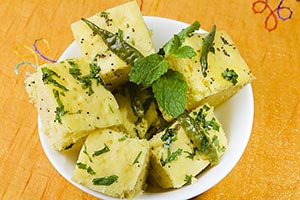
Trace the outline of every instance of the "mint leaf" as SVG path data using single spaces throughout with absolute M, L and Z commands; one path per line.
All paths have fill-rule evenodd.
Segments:
M 171 54 L 176 54 L 177 50 L 182 44 L 182 43 L 178 35 L 175 34 L 172 39 L 167 42 L 164 46 L 163 49 L 164 47 L 164 52 L 166 56 L 170 55 Z
M 191 58 L 197 55 L 193 48 L 190 46 L 184 45 L 186 46 L 182 46 L 177 50 L 176 54 L 174 54 L 172 55 L 178 58 Z
M 155 98 L 156 99 L 158 104 L 166 113 L 175 118 L 177 117 L 184 112 L 187 98 L 187 94 L 186 92 L 187 88 L 187 84 L 182 75 L 182 74 L 176 71 L 169 70 L 166 74 L 160 77 L 157 81 L 153 83 L 152 88 Z
M 166 73 L 169 67 L 169 63 L 160 55 L 156 54 L 152 54 L 148 56 L 138 60 L 131 68 L 131 70 L 129 74 L 129 78 L 131 82 L 133 82 L 137 84 L 141 84 L 146 87 L 151 86 L 152 83 L 158 79 L 164 74 Z
M 167 42 L 163 47 L 164 54 L 167 55 L 172 54 L 173 51 L 174 53 L 174 49 L 178 49 L 182 44 L 184 41 L 186 36 L 187 36 L 200 28 L 200 23 L 197 21 L 196 21 L 191 24 L 191 25 L 186 28 L 181 30 L 177 35 L 173 35 L 175 36 Z
M 196 21 L 194 22 L 189 26 L 186 28 L 181 30 L 178 34 L 179 37 L 182 42 L 183 42 L 185 37 L 192 33 L 200 28 L 200 24 L 199 21 Z

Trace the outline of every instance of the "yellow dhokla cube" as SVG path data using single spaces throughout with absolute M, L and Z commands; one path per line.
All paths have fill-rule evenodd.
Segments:
M 126 134 L 109 129 L 103 129 L 101 130 L 97 130 L 90 134 L 84 144 L 81 150 L 72 179 L 76 182 L 81 184 L 89 188 L 107 195 L 119 198 L 131 198 L 142 192 L 148 174 L 149 154 L 150 146 L 148 141 L 134 138 L 129 138 Z
M 105 128 L 121 124 L 121 117 L 118 105 L 112 93 L 100 84 L 101 80 L 97 73 L 97 66 L 87 63 L 81 58 L 77 59 L 70 59 L 57 63 L 50 63 L 42 65 L 37 71 L 25 80 L 25 86 L 28 93 L 38 110 L 43 132 L 48 135 L 52 145 L 56 150 L 61 151 L 73 148 L 77 146 L 81 147 L 82 144 L 89 132 L 97 128 Z
M 224 132 L 220 124 L 215 117 L 213 113 L 213 108 L 206 104 L 198 108 L 191 112 L 189 115 L 195 122 L 200 129 L 205 132 L 208 142 L 211 146 L 209 152 L 206 152 L 205 148 L 209 148 L 209 144 L 207 147 L 199 149 L 196 144 L 205 143 L 198 138 L 202 138 L 201 135 L 190 137 L 190 131 L 196 129 L 191 127 L 186 128 L 180 120 L 177 121 L 170 127 L 156 135 L 150 140 L 151 149 L 150 164 L 150 176 L 157 184 L 164 188 L 178 188 L 191 181 L 205 168 L 209 165 L 211 161 L 206 154 L 212 155 L 212 153 L 215 153 L 215 158 L 213 158 L 218 160 L 221 155 L 225 152 L 227 145 L 227 140 Z M 193 141 L 194 137 L 198 139 L 198 141 Z
M 241 56 L 235 44 L 226 32 L 222 31 L 217 31 L 215 35 L 213 48 L 214 50 L 209 52 L 207 57 L 208 67 L 206 72 L 206 76 L 204 76 L 201 68 L 200 60 L 202 53 L 202 49 L 203 41 L 207 33 L 200 34 L 198 33 L 194 33 L 185 38 L 183 45 L 191 46 L 197 54 L 196 56 L 190 59 L 177 58 L 172 56 L 167 58 L 171 66 L 171 68 L 182 73 L 188 85 L 187 96 L 188 97 L 187 102 L 186 109 L 190 111 L 201 104 L 207 103 L 215 107 L 222 103 L 238 91 L 248 83 L 252 81 L 254 77 L 243 58 Z
M 126 3 L 96 14 L 86 19 L 103 29 L 115 34 L 121 34 L 125 42 L 126 42 L 146 56 L 155 52 L 150 33 L 144 21 L 136 1 L 133 1 Z M 110 51 L 105 43 L 99 35 L 93 33 L 93 31 L 82 21 L 77 21 L 71 25 L 74 37 L 78 44 L 84 56 L 92 60 L 97 54 L 101 54 L 101 59 L 98 60 L 98 64 L 101 66 L 101 70 L 100 74 L 103 78 L 107 86 L 113 88 L 128 81 L 128 74 L 130 70 L 130 65 L 125 62 L 112 52 Z

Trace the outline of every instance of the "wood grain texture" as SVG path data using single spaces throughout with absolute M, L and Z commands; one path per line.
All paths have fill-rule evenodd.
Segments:
M 283 5 L 291 8 L 293 12 L 292 18 L 285 21 L 279 19 L 277 28 L 270 32 L 265 29 L 264 24 L 268 11 L 255 15 L 251 8 L 254 0 L 237 1 L 229 0 L 144 0 L 142 11 L 144 15 L 152 15 L 174 19 L 190 23 L 197 19 L 201 22 L 202 28 L 209 30 L 213 23 L 229 33 L 237 45 L 241 53 L 257 78 L 252 84 L 255 102 L 255 116 L 252 134 L 246 150 L 241 159 L 229 175 L 214 187 L 194 199 L 300 199 L 300 119 L 298 115 L 300 111 L 300 63 L 299 59 L 300 51 L 300 2 L 293 0 L 284 0 Z M 6 200 L 15 199 L 96 199 L 79 190 L 60 176 L 47 159 L 39 142 L 37 130 L 37 112 L 33 105 L 29 103 L 24 89 L 23 82 L 26 71 L 30 71 L 31 67 L 27 66 L 20 69 L 20 75 L 16 76 L 13 70 L 16 64 L 25 60 L 14 54 L 13 50 L 23 45 L 32 46 L 34 40 L 38 38 L 46 38 L 52 48 L 46 53 L 48 57 L 57 59 L 64 50 L 73 40 L 70 24 L 82 17 L 88 17 L 98 12 L 128 1 L 126 0 L 96 0 L 92 1 L 84 0 L 73 1 L 63 0 L 2 0 L 0 6 L 0 17 L 1 21 L 0 36 L 0 130 L 0 199 Z M 271 8 L 275 8 L 280 1 L 275 0 L 269 3 Z M 23 48 L 18 48 L 24 54 L 30 53 Z M 33 57 L 25 59 L 34 63 Z M 40 58 L 39 62 L 44 63 Z

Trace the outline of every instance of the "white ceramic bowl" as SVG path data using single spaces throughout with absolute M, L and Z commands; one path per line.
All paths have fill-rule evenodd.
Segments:
M 170 199 L 174 200 L 179 199 L 186 199 L 194 197 L 208 190 L 220 181 L 229 173 L 239 160 L 245 149 L 251 133 L 254 113 L 254 105 L 252 89 L 250 84 L 248 84 L 234 96 L 220 106 L 215 111 L 217 117 L 222 124 L 228 138 L 228 148 L 218 165 L 209 168 L 197 176 L 198 180 L 195 184 L 185 186 L 179 189 L 169 190 L 149 190 L 142 194 L 136 197 L 136 199 L 147 199 L 151 200 L 160 199 Z M 72 174 L 76 164 L 77 157 L 76 153 L 70 154 L 63 154 L 52 149 L 49 143 L 47 136 L 39 130 L 40 140 L 43 148 L 49 160 L 59 173 L 70 182 L 80 189 L 96 197 L 103 199 L 115 199 L 89 189 L 71 180 Z M 153 33 L 153 39 L 156 49 L 160 47 L 183 28 L 187 27 L 188 24 L 174 20 L 156 17 L 150 17 L 146 16 L 144 18 L 148 27 Z M 63 60 L 69 58 L 79 57 L 81 53 L 77 44 L 74 41 L 65 51 L 62 55 L 59 60 Z

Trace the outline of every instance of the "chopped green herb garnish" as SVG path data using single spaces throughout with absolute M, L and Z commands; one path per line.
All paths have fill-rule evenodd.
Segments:
M 42 69 L 41 67 L 42 73 L 42 80 L 44 84 L 50 84 L 50 83 L 59 88 L 63 90 L 64 91 L 68 91 L 68 89 L 64 86 L 57 82 L 53 77 L 61 78 L 60 77 L 55 71 L 54 71 L 48 68 L 44 67 Z
M 221 146 L 219 142 L 218 136 L 216 135 L 214 135 L 212 139 L 212 145 L 213 143 L 216 148 L 217 148 L 218 152 L 223 152 L 227 149 L 226 148 L 225 146 Z
M 95 175 L 96 173 L 90 166 L 86 169 L 88 171 L 86 172 L 92 175 Z
M 213 25 L 211 32 L 205 37 L 202 45 L 200 61 L 202 72 L 203 76 L 205 77 L 207 76 L 208 62 L 208 53 L 213 50 L 214 39 L 216 31 L 216 27 L 217 26 Z
M 197 149 L 195 148 L 194 147 L 193 152 L 191 152 L 185 151 L 183 152 L 189 154 L 185 157 L 192 159 L 194 159 L 194 158 L 196 155 Z
M 139 162 L 138 160 L 142 153 L 142 151 L 140 151 L 135 159 L 132 164 L 135 164 Z
M 114 111 L 111 105 L 109 103 L 108 105 L 109 111 L 112 113 L 114 113 Z
M 185 175 L 185 177 L 184 181 L 187 183 L 191 183 L 193 176 L 194 175 Z
M 120 142 L 125 141 L 128 137 L 129 136 L 125 135 L 117 140 Z
M 79 162 L 80 163 L 76 163 L 76 166 L 80 169 L 87 169 L 87 165 L 83 163 Z
M 176 141 L 177 138 L 173 136 L 176 136 L 177 135 L 177 131 L 175 129 L 171 128 L 172 129 L 166 129 L 165 133 L 161 136 L 161 140 L 164 142 L 163 146 L 164 144 L 164 148 L 169 148 L 171 144 L 175 141 Z
M 109 147 L 105 144 L 104 143 L 105 146 L 100 150 L 94 152 L 92 156 L 94 156 L 92 157 L 98 156 L 102 154 L 110 151 Z
M 59 91 L 55 89 L 53 89 L 53 93 L 56 101 L 58 105 L 56 108 L 55 114 L 56 113 L 54 122 L 58 121 L 61 125 L 62 123 L 62 116 L 66 114 L 67 113 L 69 112 L 67 111 L 65 111 L 64 106 L 61 100 L 59 95 Z
M 238 75 L 233 69 L 229 70 L 227 67 L 226 69 L 223 73 L 222 71 L 222 76 L 224 79 L 229 81 L 232 82 L 233 85 L 236 85 L 238 81 L 237 82 L 238 76 Z
M 171 152 L 169 148 L 167 151 L 167 155 L 168 154 L 166 159 L 162 159 L 164 158 L 162 156 L 160 160 L 162 166 L 165 166 L 166 164 L 171 162 L 177 159 L 179 155 L 180 156 L 182 152 L 182 149 L 178 148 L 180 149 L 175 150 L 177 151 Z
M 197 123 L 201 125 L 206 131 L 208 131 L 212 129 L 217 130 L 215 131 L 219 131 L 220 126 L 217 121 L 215 117 L 213 117 L 210 121 L 206 120 L 206 118 L 207 114 L 204 111 L 204 110 L 207 111 L 209 110 L 209 108 L 206 104 L 205 106 L 207 107 L 202 106 L 204 107 L 200 109 L 195 119 L 195 123 Z
M 80 69 L 79 68 L 78 63 L 71 59 L 68 59 L 68 63 L 70 64 L 69 72 L 73 77 L 75 79 L 81 83 L 83 89 L 88 89 L 88 94 L 89 96 L 93 94 L 94 92 L 92 88 L 92 79 L 95 79 L 98 87 L 99 84 L 104 85 L 104 83 L 102 79 L 99 74 L 99 73 L 101 70 L 100 66 L 98 66 L 97 61 L 97 57 L 99 57 L 99 54 L 97 54 L 93 60 L 92 63 L 89 64 L 90 70 L 90 74 L 86 75 L 83 76 Z
M 214 130 L 219 131 L 220 127 L 220 126 L 216 120 L 217 119 L 213 117 L 211 121 L 205 121 L 204 128 L 205 129 L 209 130 L 213 129 Z
M 93 184 L 96 185 L 105 185 L 107 186 L 112 184 L 116 181 L 118 180 L 118 176 L 114 175 L 110 175 L 112 176 L 108 176 L 99 178 L 94 178 L 92 181 Z
M 90 155 L 88 154 L 86 145 L 84 142 L 83 149 L 83 153 L 87 155 L 89 159 L 90 162 L 93 162 Z
M 88 165 L 80 162 L 78 163 L 76 163 L 76 165 L 79 169 L 83 169 L 87 171 L 87 173 L 92 174 L 90 175 L 95 175 L 96 173 L 90 166 L 86 166 Z

